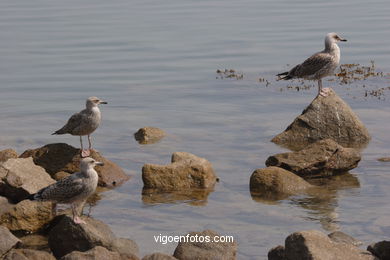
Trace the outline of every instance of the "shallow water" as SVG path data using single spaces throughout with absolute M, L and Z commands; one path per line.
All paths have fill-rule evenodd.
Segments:
M 95 148 L 122 167 L 132 176 L 131 180 L 116 189 L 103 193 L 103 199 L 91 210 L 93 216 L 109 224 L 118 236 L 134 239 L 140 247 L 141 255 L 157 251 L 172 254 L 176 244 L 161 245 L 154 242 L 154 235 L 178 235 L 211 228 L 222 234 L 233 235 L 239 245 L 238 259 L 264 259 L 270 247 L 283 243 L 285 237 L 292 232 L 305 229 L 318 229 L 328 232 L 339 229 L 368 244 L 388 237 L 390 231 L 389 206 L 389 163 L 377 162 L 377 158 L 389 155 L 389 90 L 379 98 L 364 95 L 366 89 L 372 90 L 389 87 L 390 57 L 390 1 L 328 1 L 324 3 L 309 1 L 231 1 L 101 1 L 28 1 L 0 1 L 0 122 L 0 149 L 12 147 L 19 152 L 53 142 L 66 142 L 77 147 L 79 138 L 70 136 L 50 136 L 51 132 L 59 128 L 70 115 L 83 107 L 85 98 L 94 94 L 110 103 L 102 107 L 104 122 L 93 136 Z M 329 31 L 336 31 L 349 40 L 340 44 L 343 63 L 358 63 L 369 66 L 371 59 L 375 61 L 376 70 L 384 72 L 385 77 L 372 77 L 345 85 L 325 80 L 324 85 L 331 86 L 354 109 L 371 133 L 372 141 L 363 152 L 363 159 L 343 186 L 329 186 L 329 192 L 315 197 L 299 196 L 272 203 L 252 198 L 248 190 L 250 174 L 257 168 L 263 167 L 268 156 L 285 150 L 269 142 L 272 137 L 283 130 L 316 95 L 316 87 L 298 92 L 286 87 L 302 83 L 275 81 L 275 75 L 323 48 L 323 37 Z M 173 201 L 151 204 L 142 199 L 141 167 L 145 163 L 168 163 L 174 151 L 186 151 L 209 159 L 221 180 L 205 201 Z M 150 125 L 163 128 L 169 136 L 154 145 L 138 145 L 131 135 L 141 127 Z M 243 80 L 217 79 L 216 69 L 234 69 L 244 74 Z M 258 81 L 259 77 L 265 78 L 271 85 Z

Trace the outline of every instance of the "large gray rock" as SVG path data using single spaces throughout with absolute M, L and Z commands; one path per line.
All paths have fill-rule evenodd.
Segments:
M 48 224 L 53 217 L 52 214 L 52 206 L 51 202 L 41 202 L 26 200 L 24 200 L 13 206 L 10 210 L 4 213 L 0 217 L 0 224 L 5 226 L 12 231 L 16 231 L 35 232 L 43 228 L 47 224 Z
M 0 195 L 5 196 L 14 202 L 18 202 L 26 198 L 27 196 L 35 193 L 39 190 L 55 182 L 45 170 L 41 167 L 34 164 L 32 158 L 18 158 L 16 159 L 12 158 L 7 160 L 7 161 L 0 165 Z
M 61 172 L 73 173 L 79 171 L 80 157 L 80 150 L 63 143 L 52 143 L 36 149 L 31 149 L 26 151 L 19 156 L 23 158 L 32 157 L 35 164 L 39 165 L 45 169 L 50 175 L 54 176 L 56 173 Z M 99 176 L 99 185 L 102 186 L 110 187 L 118 185 L 129 179 L 129 176 L 116 164 L 100 155 L 101 154 L 92 149 L 90 157 L 91 157 L 98 161 L 103 162 L 105 166 L 97 166 L 95 168 Z
M 336 231 L 329 234 L 328 235 L 328 236 L 333 242 L 350 244 L 355 246 L 359 246 L 363 244 L 362 242 L 340 231 Z
M 308 107 L 288 126 L 286 130 L 273 138 L 272 142 L 289 148 L 293 150 L 298 150 L 302 149 L 309 144 L 321 140 L 330 138 L 336 141 L 345 147 L 364 147 L 369 142 L 370 138 L 369 134 L 366 128 L 349 106 L 331 89 L 328 96 L 324 97 L 320 95 L 316 97 Z
M 381 242 L 374 243 L 368 246 L 367 250 L 369 251 L 376 256 L 381 260 L 389 260 L 390 258 L 390 241 L 379 241 Z
M 237 251 L 237 242 L 212 242 L 200 241 L 200 236 L 207 240 L 207 236 L 211 240 L 216 236 L 220 235 L 214 231 L 210 230 L 206 230 L 202 232 L 190 232 L 189 235 L 193 240 L 198 239 L 193 242 L 179 242 L 174 252 L 173 256 L 179 259 L 184 260 L 207 260 L 211 259 L 216 260 L 235 260 Z
M 0 153 L 0 163 L 7 161 L 9 159 L 13 158 L 17 158 L 18 156 L 17 152 L 15 150 L 11 149 L 4 149 L 6 150 L 1 150 Z
M 0 258 L 10 250 L 16 246 L 21 242 L 18 238 L 13 235 L 6 227 L 2 226 L 0 226 Z
M 105 248 L 100 246 L 97 246 L 85 252 L 75 251 L 74 251 L 62 257 L 61 260 L 83 260 L 87 259 L 100 260 L 138 260 L 139 258 L 135 256 L 132 256 L 122 255 L 119 253 L 110 251 Z
M 4 258 L 4 260 L 55 260 L 56 258 L 48 252 L 30 249 L 12 249 Z
M 217 178 L 210 162 L 203 158 L 198 157 L 192 154 L 184 152 L 176 152 L 172 155 L 171 164 L 167 165 L 145 164 L 142 169 L 142 177 L 144 184 L 144 189 L 150 189 L 160 191 L 171 191 L 189 189 L 194 188 L 209 189 L 213 188 Z
M 134 134 L 135 139 L 141 144 L 150 144 L 158 142 L 160 140 L 166 135 L 164 131 L 158 128 L 154 127 L 144 127 L 140 129 Z
M 253 195 L 258 195 L 265 198 L 275 199 L 279 199 L 284 198 L 290 195 L 301 193 L 313 186 L 300 177 L 293 173 L 278 167 L 271 166 L 266 168 L 260 169 L 256 169 L 251 176 L 250 181 L 250 190 Z
M 347 172 L 347 171 L 357 167 L 358 163 L 361 159 L 360 153 L 356 149 L 350 148 L 344 148 L 331 139 L 326 139 L 317 142 L 306 147 L 306 148 L 296 152 L 290 152 L 277 154 L 269 157 L 266 161 L 266 166 L 275 166 L 283 168 L 300 176 L 309 178 L 321 176 L 329 176 Z
M 143 257 L 142 260 L 176 260 L 178 259 L 170 255 L 168 255 L 161 253 L 152 253 L 154 254 L 150 254 Z
M 67 216 L 59 216 L 57 219 L 57 224 L 49 231 L 49 245 L 54 255 L 58 258 L 68 254 L 73 251 L 79 251 L 83 252 L 91 249 L 98 245 L 106 248 L 109 250 L 128 255 L 132 253 L 135 257 L 138 253 L 138 248 L 135 243 L 126 242 L 121 239 L 118 241 L 114 234 L 108 226 L 102 222 L 89 217 L 82 217 L 86 224 L 75 224 L 71 218 Z M 122 247 L 127 244 L 127 248 Z

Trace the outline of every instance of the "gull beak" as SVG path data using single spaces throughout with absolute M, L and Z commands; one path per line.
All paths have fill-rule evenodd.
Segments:
M 107 102 L 103 101 L 102 102 L 100 99 L 99 104 L 109 104 Z
M 104 166 L 104 163 L 102 162 L 95 162 L 96 165 L 100 166 Z
M 348 39 L 339 38 L 339 42 L 340 41 L 346 42 L 347 40 Z

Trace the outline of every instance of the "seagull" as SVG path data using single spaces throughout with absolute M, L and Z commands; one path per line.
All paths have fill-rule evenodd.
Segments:
M 71 204 L 74 224 L 86 224 L 78 215 L 77 208 L 85 202 L 87 198 L 95 192 L 98 181 L 98 175 L 94 168 L 97 165 L 103 166 L 104 164 L 89 157 L 81 159 L 80 166 L 80 172 L 75 173 L 58 181 L 55 183 L 43 188 L 36 193 L 29 196 L 28 199 L 38 201 L 49 201 L 53 202 L 52 212 L 55 217 L 56 213 L 56 207 L 57 203 L 64 204 Z
M 90 134 L 97 129 L 101 122 L 101 113 L 98 104 L 107 104 L 107 102 L 103 101 L 98 98 L 93 96 L 94 97 L 89 97 L 86 101 L 86 109 L 72 115 L 65 125 L 60 129 L 54 132 L 52 135 L 56 135 L 69 134 L 73 135 L 80 136 L 81 152 L 81 156 L 84 157 L 90 156 L 91 142 Z M 84 150 L 82 140 L 82 136 L 86 135 L 88 136 L 89 148 L 88 150 Z
M 296 78 L 303 78 L 309 80 L 318 80 L 318 95 L 326 97 L 329 91 L 329 88 L 322 89 L 322 78 L 333 74 L 335 69 L 338 67 L 340 60 L 340 50 L 336 42 L 343 41 L 348 41 L 340 37 L 336 33 L 332 32 L 327 34 L 325 38 L 325 49 L 321 51 L 314 54 L 302 63 L 293 67 L 290 71 L 281 73 L 276 75 L 281 79 L 286 80 Z

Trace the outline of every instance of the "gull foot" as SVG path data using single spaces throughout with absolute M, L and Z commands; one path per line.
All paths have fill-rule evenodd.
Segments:
M 74 223 L 79 224 L 86 224 L 86 222 L 81 219 L 81 218 L 77 216 L 73 218 Z
M 323 90 L 322 88 L 319 94 L 320 95 L 324 97 L 327 97 L 329 95 L 330 89 L 331 88 L 324 88 Z
M 89 149 L 87 150 L 83 150 L 85 149 L 81 150 L 81 157 L 84 157 L 82 158 L 90 156 L 90 150 Z

